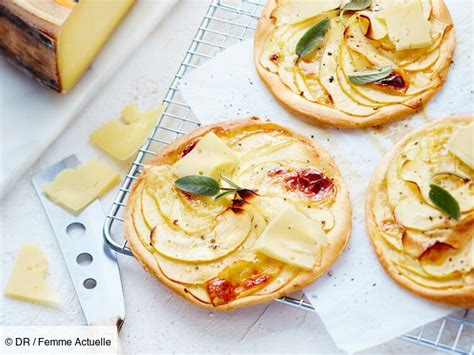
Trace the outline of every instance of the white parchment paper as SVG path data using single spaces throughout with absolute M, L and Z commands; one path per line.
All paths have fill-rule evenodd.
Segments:
M 317 127 L 304 122 L 278 104 L 258 77 L 253 64 L 253 41 L 244 42 L 228 49 L 215 58 L 192 72 L 183 79 L 180 89 L 185 99 L 203 124 L 253 115 L 273 120 L 309 136 L 333 155 L 349 188 L 353 207 L 353 226 L 351 239 L 346 249 L 330 272 L 305 290 L 336 344 L 345 351 L 354 352 L 382 343 L 452 312 L 454 308 L 434 304 L 414 296 L 398 286 L 386 275 L 372 250 L 365 230 L 364 207 L 366 188 L 371 175 L 378 161 L 398 140 L 413 129 L 430 120 L 458 114 L 470 114 L 474 113 L 473 26 L 473 2 L 464 0 L 447 1 L 455 23 L 457 38 L 457 47 L 453 63 L 445 86 L 419 114 L 403 121 L 375 129 L 353 130 L 340 130 Z

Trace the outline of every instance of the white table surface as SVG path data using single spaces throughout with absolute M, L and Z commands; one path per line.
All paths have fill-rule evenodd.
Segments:
M 188 47 L 209 5 L 208 0 L 181 0 L 168 17 L 153 33 L 143 46 L 73 121 L 37 162 L 23 176 L 19 176 L 16 184 L 1 202 L 0 210 L 1 264 L 0 287 L 4 286 L 18 249 L 24 243 L 38 243 L 42 245 L 50 264 L 49 282 L 59 293 L 62 303 L 58 308 L 49 308 L 0 296 L 0 325 L 84 325 L 85 320 L 54 236 L 31 183 L 31 176 L 74 152 L 82 160 L 96 157 L 111 164 L 116 164 L 89 143 L 88 134 L 103 122 L 118 115 L 122 107 L 132 101 L 145 108 L 157 106 L 161 102 Z M 229 313 L 212 312 L 198 308 L 187 303 L 160 284 L 144 270 L 132 257 L 119 256 L 126 308 L 126 319 L 120 334 L 125 354 L 169 352 L 287 352 L 336 353 L 340 352 L 334 344 L 317 315 L 274 302 Z M 388 343 L 368 350 L 363 353 L 433 353 L 433 350 L 399 339 L 395 339 Z M 162 68 L 160 77 L 149 77 L 140 65 L 146 61 L 153 61 Z M 108 211 L 116 189 L 102 199 L 104 209 Z M 122 173 L 126 172 L 128 166 L 122 166 Z

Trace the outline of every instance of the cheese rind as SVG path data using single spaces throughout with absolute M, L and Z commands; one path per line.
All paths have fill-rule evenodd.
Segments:
M 428 47 L 432 44 L 431 31 L 431 24 L 425 16 L 423 12 L 423 8 L 419 0 L 394 0 L 387 3 L 386 8 L 383 9 L 382 15 L 387 25 L 389 38 L 396 47 L 396 51 L 400 51 L 410 49 L 416 49 Z
M 175 163 L 172 168 L 175 175 L 182 177 L 189 175 L 198 175 L 209 176 L 218 179 L 220 175 L 231 171 L 238 163 L 238 155 L 230 149 L 215 133 L 211 132 L 201 138 L 194 148 L 186 155 Z
M 465 127 L 460 127 L 453 133 L 448 142 L 448 150 L 452 153 L 472 169 L 474 169 L 474 123 L 472 123 Z
M 321 246 L 328 244 L 326 236 L 318 223 L 308 218 L 293 207 L 289 207 L 272 220 L 260 236 L 255 246 L 255 250 L 269 257 L 305 270 L 312 270 L 321 257 Z
M 61 93 L 66 93 L 72 88 L 92 62 L 113 31 L 131 7 L 135 0 L 116 0 L 112 1 L 90 0 L 82 0 L 76 5 L 72 7 L 64 5 L 68 1 L 44 0 L 0 0 L 0 52 L 6 56 L 16 66 L 43 84 Z
M 44 191 L 48 198 L 57 204 L 75 214 L 79 212 L 96 199 L 103 195 L 120 181 L 120 176 L 114 171 L 99 161 L 94 159 L 74 169 L 65 169 L 56 176 L 53 181 L 46 183 L 43 187 Z
M 4 291 L 5 295 L 11 297 L 27 301 L 48 304 L 53 304 L 57 303 L 57 296 L 47 285 L 44 279 L 48 271 L 48 262 L 41 249 L 38 245 L 24 245 L 20 250 L 16 258 L 14 267 Z
M 163 107 L 142 113 L 138 111 L 137 107 L 127 106 L 122 113 L 123 122 L 117 119 L 111 120 L 91 133 L 90 138 L 91 142 L 113 157 L 121 161 L 125 162 L 134 157 L 141 146 L 145 143 L 146 139 L 152 130 L 163 111 Z

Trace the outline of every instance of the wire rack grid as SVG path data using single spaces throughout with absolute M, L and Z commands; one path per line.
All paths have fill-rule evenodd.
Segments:
M 185 75 L 230 46 L 253 37 L 257 22 L 266 0 L 213 0 L 179 68 L 163 102 L 165 109 L 152 133 L 145 144 L 140 150 L 123 182 L 107 216 L 104 226 L 104 236 L 106 244 L 112 249 L 123 254 L 133 255 L 123 238 L 123 216 L 126 200 L 131 187 L 144 165 L 165 146 L 181 135 L 186 133 L 200 125 L 188 104 L 184 100 L 179 91 L 179 82 Z M 474 313 L 467 310 L 462 310 L 436 322 L 431 323 L 402 336 L 403 339 L 438 350 L 459 354 L 474 354 Z M 315 311 L 310 302 L 301 294 L 281 298 L 276 301 L 307 311 Z

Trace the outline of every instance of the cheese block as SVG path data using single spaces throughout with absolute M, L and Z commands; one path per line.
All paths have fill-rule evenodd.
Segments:
M 255 250 L 267 256 L 285 263 L 299 267 L 305 270 L 311 270 L 318 261 L 316 259 L 320 250 L 320 246 L 328 244 L 326 236 L 318 223 L 308 218 L 293 207 L 288 207 L 270 222 L 259 238 L 255 246 Z
M 81 0 L 78 4 L 72 0 L 0 0 L 0 51 L 23 71 L 36 79 L 43 84 L 61 93 L 68 93 L 90 65 L 113 31 L 131 7 L 135 0 L 116 0 L 112 1 L 94 0 Z
M 459 158 L 462 162 L 469 166 L 472 169 L 474 169 L 474 123 L 472 123 L 466 127 L 459 128 L 454 132 L 448 142 L 448 147 L 449 151 Z
M 432 44 L 431 31 L 431 27 L 430 23 L 425 17 L 422 6 L 419 0 L 395 0 L 388 3 L 382 14 L 386 22 L 390 39 L 395 45 L 397 51 L 424 48 Z
M 145 143 L 146 139 L 152 130 L 163 111 L 163 107 L 144 112 L 141 112 L 135 105 L 128 105 L 122 112 L 122 120 L 116 119 L 109 121 L 91 133 L 90 138 L 91 142 L 113 157 L 121 161 L 127 161 L 136 155 L 141 146 Z
M 218 178 L 221 173 L 227 173 L 233 169 L 238 161 L 238 157 L 215 133 L 210 132 L 199 140 L 195 147 L 186 155 L 181 159 L 176 162 L 173 166 L 173 172 L 179 177 L 190 175 L 200 175 Z
M 57 302 L 57 297 L 53 291 L 49 288 L 44 280 L 48 271 L 48 262 L 41 249 L 38 245 L 25 245 L 20 250 L 17 256 L 14 267 L 6 286 L 4 292 L 7 296 L 27 301 L 49 304 L 53 304 Z
M 50 182 L 43 186 L 44 191 L 48 198 L 57 204 L 75 214 L 79 212 L 96 199 L 103 195 L 112 187 L 120 181 L 119 175 L 107 166 L 97 160 L 91 160 L 86 163 L 74 169 L 66 169 L 62 171 Z

